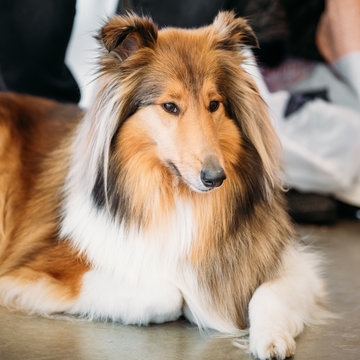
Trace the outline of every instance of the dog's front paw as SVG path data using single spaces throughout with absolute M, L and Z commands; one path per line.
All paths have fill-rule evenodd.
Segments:
M 269 359 L 277 359 L 282 360 L 292 356 L 295 352 L 296 345 L 295 341 L 291 335 L 286 332 L 281 332 L 253 331 L 252 332 L 250 328 L 250 350 L 253 356 L 257 358 L 262 360 Z

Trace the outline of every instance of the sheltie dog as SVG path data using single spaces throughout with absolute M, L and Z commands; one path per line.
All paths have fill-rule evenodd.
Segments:
M 210 26 L 190 30 L 166 28 L 159 31 L 150 18 L 130 15 L 112 17 L 98 33 L 101 49 L 98 93 L 89 110 L 84 113 L 76 107 L 30 96 L 2 93 L 0 103 L 0 304 L 10 308 L 40 314 L 64 313 L 141 325 L 171 321 L 183 315 L 202 329 L 210 328 L 235 336 L 248 326 L 250 352 L 260 359 L 275 357 L 282 359 L 294 353 L 296 337 L 306 324 L 316 320 L 324 297 L 323 283 L 319 275 L 317 258 L 296 240 L 285 210 L 279 168 L 279 146 L 266 109 L 252 77 L 245 71 L 243 47 L 257 45 L 256 37 L 244 19 L 236 18 L 232 12 L 220 12 Z

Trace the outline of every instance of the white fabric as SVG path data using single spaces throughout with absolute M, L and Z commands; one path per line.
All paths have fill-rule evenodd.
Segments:
M 354 93 L 357 97 L 358 102 L 357 105 L 360 110 L 360 51 L 358 51 L 347 55 L 343 57 L 333 64 L 335 71 L 342 76 L 343 80 L 350 86 Z
M 315 192 L 332 195 L 350 204 L 360 206 L 360 53 L 354 53 L 340 60 L 335 66 L 336 70 L 349 84 L 345 84 L 323 65 L 316 69 L 315 73 L 307 83 L 298 84 L 297 89 L 304 89 L 319 88 L 330 85 L 331 100 L 335 103 L 330 103 L 319 99 L 306 104 L 299 110 L 286 119 L 283 114 L 289 97 L 288 93 L 284 91 L 269 93 L 251 54 L 246 69 L 254 78 L 262 95 L 269 106 L 271 116 L 285 153 L 284 169 L 285 173 L 285 181 L 289 186 L 305 192 Z

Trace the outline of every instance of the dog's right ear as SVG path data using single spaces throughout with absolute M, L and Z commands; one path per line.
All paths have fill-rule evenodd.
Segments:
M 158 31 L 157 27 L 149 17 L 141 17 L 131 14 L 122 16 L 116 15 L 109 20 L 101 30 L 97 38 L 110 53 L 113 52 L 123 61 L 133 54 L 139 49 L 145 47 L 153 47 L 155 44 L 157 39 Z
M 236 50 L 240 47 L 244 46 L 248 46 L 258 48 L 259 44 L 256 36 L 252 29 L 244 18 L 237 18 L 234 11 L 221 11 L 215 18 L 212 26 L 216 31 L 220 38 L 217 45 L 225 49 L 230 50 Z

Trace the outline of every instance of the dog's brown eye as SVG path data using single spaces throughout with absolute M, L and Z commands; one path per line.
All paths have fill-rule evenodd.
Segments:
M 163 105 L 162 103 L 162 108 L 167 112 L 176 115 L 178 115 L 180 111 L 178 107 L 175 103 L 164 103 Z
M 219 101 L 217 101 L 213 100 L 215 101 L 211 101 L 209 105 L 209 111 L 212 112 L 216 112 L 214 111 L 218 110 L 220 102 L 219 104 Z

